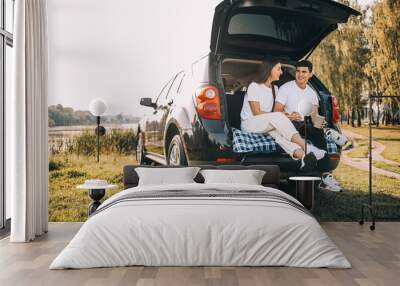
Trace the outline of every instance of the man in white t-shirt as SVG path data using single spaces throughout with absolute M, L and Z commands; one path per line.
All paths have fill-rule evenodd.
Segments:
M 304 60 L 296 63 L 296 79 L 292 81 L 286 83 L 280 87 L 279 92 L 276 98 L 275 106 L 274 111 L 281 112 L 285 112 L 289 118 L 293 121 L 303 121 L 304 119 L 301 114 L 297 112 L 298 107 L 298 103 L 305 99 L 310 101 L 314 105 L 312 116 L 313 117 L 318 114 L 319 101 L 318 96 L 314 89 L 308 85 L 308 81 L 312 78 L 313 74 L 313 67 L 311 62 Z
M 286 83 L 280 87 L 276 98 L 274 110 L 276 112 L 284 112 L 293 123 L 297 129 L 301 129 L 304 125 L 303 121 L 304 119 L 302 115 L 298 113 L 298 103 L 305 99 L 313 103 L 313 111 L 311 115 L 312 121 L 315 122 L 315 119 L 318 114 L 319 102 L 318 96 L 316 92 L 307 82 L 313 77 L 313 67 L 311 62 L 306 60 L 296 63 L 296 79 Z M 315 146 L 321 149 L 326 149 L 326 142 L 323 131 L 323 122 L 316 128 L 309 128 L 309 138 Z
M 286 83 L 280 87 L 275 103 L 274 110 L 276 112 L 284 112 L 293 123 L 298 130 L 304 126 L 304 119 L 302 115 L 298 113 L 298 103 L 305 99 L 313 103 L 313 111 L 311 115 L 312 121 L 316 122 L 315 118 L 318 116 L 319 100 L 316 91 L 308 85 L 308 81 L 313 77 L 313 66 L 311 62 L 306 60 L 296 63 L 296 69 L 295 80 Z M 323 130 L 324 123 L 321 123 L 320 126 L 314 126 L 307 129 L 310 141 L 317 147 L 321 149 L 326 149 L 326 142 Z M 341 192 L 342 190 L 338 183 L 330 173 L 324 173 L 322 176 L 322 183 L 326 189 L 337 192 Z

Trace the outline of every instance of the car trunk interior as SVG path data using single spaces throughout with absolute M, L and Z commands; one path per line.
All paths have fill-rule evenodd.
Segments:
M 241 121 L 240 115 L 247 87 L 252 80 L 262 61 L 256 60 L 227 58 L 222 61 L 221 68 L 221 73 L 222 81 L 224 85 L 226 102 L 228 111 L 227 118 L 230 127 L 240 129 Z M 300 168 L 300 162 L 293 159 L 281 149 L 277 152 L 266 153 L 252 152 L 242 156 L 242 164 L 261 164 L 267 162 L 274 164 L 278 164 L 284 173 L 289 172 L 289 170 L 296 170 Z M 295 79 L 295 66 L 281 61 L 283 73 L 279 81 L 276 83 L 279 87 L 287 82 Z M 310 84 L 317 93 L 320 99 L 320 105 L 324 105 L 321 100 L 323 96 L 321 92 L 324 88 L 317 78 L 313 78 Z M 325 170 L 328 159 L 323 159 L 318 167 Z M 320 109 L 319 113 L 322 115 L 325 114 L 325 108 Z
M 239 59 L 228 58 L 223 60 L 221 68 L 221 74 L 226 96 L 228 112 L 228 122 L 231 127 L 240 129 L 240 122 L 241 124 L 240 114 L 243 104 L 243 102 L 247 87 L 254 77 L 257 72 L 261 62 L 257 60 Z M 283 73 L 276 85 L 280 86 L 289 81 L 294 80 L 295 66 L 288 64 L 282 64 Z

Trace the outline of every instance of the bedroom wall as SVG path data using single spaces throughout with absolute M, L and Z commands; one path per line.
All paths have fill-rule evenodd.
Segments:
M 182 0 L 159 1 L 103 0 L 48 0 L 50 65 L 49 105 L 60 103 L 78 109 L 86 109 L 93 98 L 101 97 L 110 104 L 109 114 L 121 113 L 139 115 L 139 98 L 145 96 L 155 96 L 167 80 L 187 63 L 192 62 L 208 51 L 211 27 L 214 8 L 221 0 L 186 1 Z

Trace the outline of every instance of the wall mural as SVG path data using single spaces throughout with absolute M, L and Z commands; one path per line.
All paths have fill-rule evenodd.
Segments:
M 209 48 L 209 53 L 197 54 L 177 68 L 171 64 L 150 71 L 143 67 L 143 74 L 118 73 L 117 67 L 107 81 L 97 80 L 100 87 L 93 85 L 95 96 L 71 95 L 62 99 L 55 93 L 50 93 L 49 120 L 49 221 L 85 221 L 91 200 L 86 191 L 75 188 L 88 180 L 105 180 L 108 184 L 117 186 L 106 191 L 103 198 L 107 198 L 123 189 L 122 169 L 126 165 L 188 165 L 223 164 L 250 165 L 256 164 L 279 165 L 281 172 L 280 189 L 302 201 L 320 221 L 357 221 L 360 217 L 360 206 L 368 199 L 368 97 L 382 95 L 394 98 L 374 98 L 372 103 L 373 163 L 374 202 L 378 203 L 399 204 L 400 192 L 396 184 L 400 178 L 400 102 L 395 97 L 400 89 L 399 50 L 391 48 L 400 45 L 397 20 L 400 16 L 400 6 L 387 1 L 376 2 L 367 7 L 351 0 L 351 5 L 355 10 L 347 10 L 345 16 L 336 9 L 329 10 L 329 15 L 319 13 L 316 19 L 287 11 L 280 15 L 262 10 L 257 14 L 241 12 L 240 17 L 231 17 L 222 10 L 209 18 L 211 27 L 204 41 Z M 104 99 L 106 111 L 98 117 L 89 106 L 89 101 L 99 97 Z M 397 217 L 399 211 L 390 207 L 379 207 L 380 216 Z M 251 119 L 255 113 L 273 112 L 278 114 L 274 120 L 265 115 L 265 122 Z M 112 84 L 117 88 L 125 85 L 128 92 L 118 90 L 122 95 L 103 96 L 105 90 L 112 95 Z M 111 55 L 101 53 L 104 61 L 118 59 L 118 44 Z M 176 49 L 171 41 L 156 45 L 165 51 Z M 148 27 L 153 34 L 137 45 L 154 44 L 155 31 Z M 299 182 L 298 176 L 313 176 L 315 181 Z M 77 82 L 83 78 L 69 70 L 69 76 Z M 338 28 L 328 33 L 332 19 L 337 22 Z M 54 49 L 52 58 L 67 56 Z M 152 78 L 151 83 L 141 84 L 141 78 Z M 138 47 L 137 52 L 147 59 L 148 55 Z M 298 104 L 306 97 L 312 104 Z M 290 130 L 300 133 L 297 139 Z M 306 190 L 313 189 L 313 198 Z M 135 53 L 136 64 L 141 66 Z M 48 9 L 57 9 L 50 4 Z M 305 144 L 305 137 L 311 145 Z M 299 61 L 307 57 L 309 61 Z

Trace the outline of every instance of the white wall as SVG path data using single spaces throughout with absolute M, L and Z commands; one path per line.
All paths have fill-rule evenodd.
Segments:
M 163 84 L 176 72 L 209 51 L 210 34 L 214 8 L 221 0 L 184 1 L 186 0 L 152 1 L 124 0 L 48 0 L 50 64 L 49 104 L 59 103 L 79 109 L 88 109 L 89 101 L 98 96 L 106 100 L 110 106 L 109 114 L 123 113 L 141 116 L 143 109 L 139 110 L 139 98 L 145 96 L 155 96 Z

